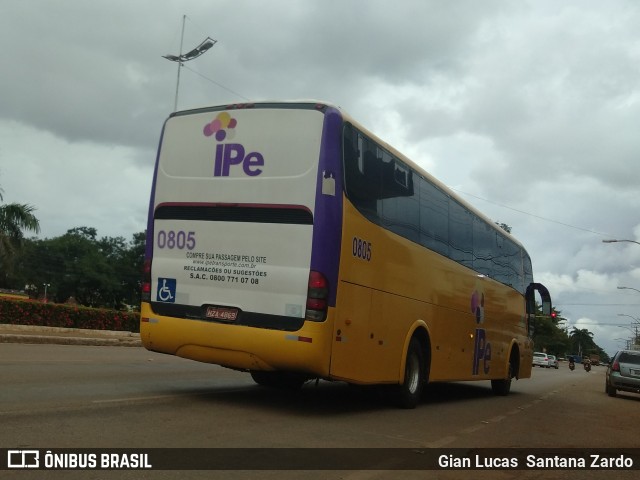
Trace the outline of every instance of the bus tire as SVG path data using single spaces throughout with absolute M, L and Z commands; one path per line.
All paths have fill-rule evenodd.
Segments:
M 272 371 L 251 371 L 250 373 L 253 379 L 258 385 L 267 387 L 294 390 L 300 389 L 307 380 L 307 377 L 295 373 Z
M 407 353 L 403 383 L 395 387 L 396 391 L 395 399 L 398 406 L 405 409 L 414 409 L 418 405 L 427 376 L 425 357 L 422 345 L 415 336 L 410 341 Z
M 495 379 L 491 380 L 491 385 L 493 393 L 498 396 L 506 396 L 510 393 L 510 389 L 513 375 L 514 368 L 513 364 L 513 360 L 511 357 L 508 366 L 507 379 Z

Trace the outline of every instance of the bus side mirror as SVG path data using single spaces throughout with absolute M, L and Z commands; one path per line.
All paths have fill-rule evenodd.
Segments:
M 529 335 L 532 336 L 535 330 L 536 302 L 536 292 L 540 295 L 541 301 L 542 316 L 551 316 L 552 310 L 552 304 L 550 295 L 548 289 L 543 285 L 539 283 L 532 283 L 527 287 L 525 295 L 526 307 L 526 312 L 529 319 Z
M 535 295 L 536 291 L 540 295 L 542 302 L 541 307 L 543 316 L 551 316 L 552 310 L 552 304 L 550 295 L 548 289 L 543 285 L 539 283 L 531 283 L 527 288 L 525 296 L 527 304 L 527 314 L 535 314 Z

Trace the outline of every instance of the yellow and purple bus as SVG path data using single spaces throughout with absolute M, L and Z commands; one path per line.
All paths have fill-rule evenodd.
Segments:
M 173 113 L 165 122 L 158 150 L 149 210 L 140 334 L 146 349 L 249 372 L 259 385 L 299 387 L 307 380 L 320 378 L 362 385 L 391 385 L 400 406 L 414 408 L 426 382 L 490 380 L 495 394 L 507 395 L 513 378 L 530 378 L 533 352 L 530 334 L 538 298 L 544 315 L 552 311 L 548 289 L 533 281 L 531 261 L 521 244 L 413 162 L 372 134 L 338 107 L 316 102 L 266 102 L 197 109 Z

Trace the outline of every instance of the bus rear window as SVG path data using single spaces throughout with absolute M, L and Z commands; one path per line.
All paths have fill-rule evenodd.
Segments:
M 160 169 L 166 176 L 176 178 L 229 178 L 252 179 L 294 177 L 305 174 L 317 165 L 321 138 L 323 115 L 313 110 L 285 111 L 287 110 L 207 111 L 202 113 L 172 117 L 166 122 L 160 153 Z

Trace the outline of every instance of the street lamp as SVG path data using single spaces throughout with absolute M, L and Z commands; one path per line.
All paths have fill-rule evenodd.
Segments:
M 603 243 L 611 243 L 626 242 L 635 243 L 639 245 L 640 245 L 640 242 L 634 240 L 624 239 L 605 239 L 607 240 L 602 240 Z
M 48 303 L 47 296 L 47 290 L 51 285 L 48 283 L 43 283 L 44 288 L 45 286 L 44 299 L 44 303 Z
M 172 55 L 164 55 L 162 57 L 170 61 L 178 63 L 177 80 L 174 107 L 174 111 L 177 111 L 178 94 L 180 78 L 180 71 L 183 63 L 197 58 L 202 55 L 218 42 L 208 37 L 195 48 L 184 54 L 182 52 L 183 46 L 184 34 L 186 15 L 183 15 L 182 29 L 180 47 L 180 52 L 178 56 Z

